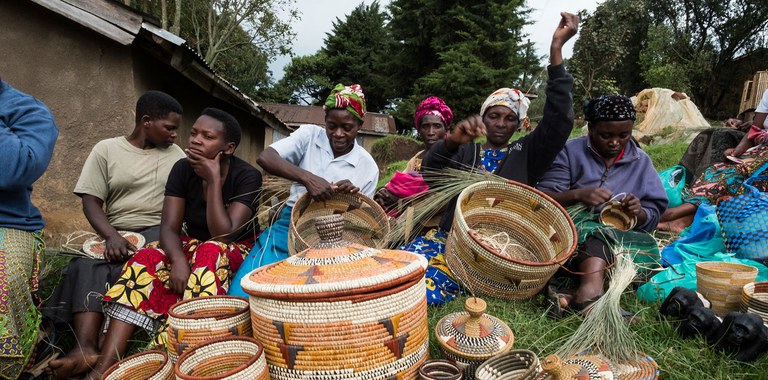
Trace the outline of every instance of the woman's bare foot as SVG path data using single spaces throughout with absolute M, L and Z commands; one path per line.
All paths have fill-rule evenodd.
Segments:
M 54 374 L 57 379 L 68 379 L 76 375 L 82 374 L 90 371 L 97 362 L 99 357 L 98 352 L 86 349 L 75 348 L 66 356 L 62 358 L 50 361 L 48 368 Z
M 661 222 L 657 224 L 657 229 L 661 231 L 667 231 L 679 234 L 693 223 L 694 215 L 688 215 L 677 219 L 672 220 L 665 222 Z

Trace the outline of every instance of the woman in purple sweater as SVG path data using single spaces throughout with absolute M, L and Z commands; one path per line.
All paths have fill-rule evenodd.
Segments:
M 553 305 L 555 309 L 566 308 L 583 311 L 604 293 L 605 270 L 613 263 L 616 250 L 635 253 L 635 262 L 641 261 L 648 256 L 658 256 L 658 247 L 654 239 L 647 233 L 654 230 L 668 203 L 665 191 L 648 155 L 641 150 L 631 137 L 636 113 L 630 99 L 621 95 L 609 95 L 591 100 L 585 108 L 585 118 L 588 122 L 588 136 L 569 140 L 548 171 L 544 175 L 536 187 L 549 195 L 563 206 L 568 207 L 577 229 L 579 240 L 578 250 L 566 265 L 572 271 L 580 273 L 578 287 L 573 294 L 561 295 Z M 612 200 L 618 201 L 624 212 L 637 220 L 633 228 L 625 231 L 600 223 L 599 212 Z

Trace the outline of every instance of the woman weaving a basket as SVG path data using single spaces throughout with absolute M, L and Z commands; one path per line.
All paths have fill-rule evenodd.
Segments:
M 345 86 L 339 83 L 331 92 L 325 103 L 325 127 L 314 125 L 302 125 L 288 137 L 272 144 L 262 152 L 257 161 L 267 172 L 293 181 L 288 198 L 280 214 L 280 218 L 264 231 L 237 273 L 229 290 L 230 295 L 248 297 L 240 285 L 242 278 L 257 268 L 289 257 L 288 236 L 292 208 L 302 195 L 308 192 L 314 200 L 328 200 L 335 193 L 355 193 L 359 191 L 368 197 L 373 197 L 379 174 L 377 165 L 368 152 L 355 141 L 358 131 L 364 122 L 365 108 L 364 95 L 359 85 Z
M 568 308 L 578 311 L 583 311 L 603 294 L 605 269 L 614 262 L 614 254 L 618 251 L 634 253 L 636 262 L 644 255 L 658 256 L 659 252 L 656 242 L 647 232 L 654 230 L 667 204 L 666 193 L 650 159 L 631 138 L 636 112 L 630 99 L 621 95 L 610 95 L 591 100 L 587 105 L 584 112 L 588 125 L 588 136 L 570 140 L 536 187 L 549 195 L 565 207 L 577 205 L 568 209 L 578 232 L 579 247 L 566 266 L 580 274 L 578 287 L 572 295 L 563 295 L 552 302 L 553 311 Z M 602 225 L 599 212 L 605 208 L 619 209 L 618 213 L 608 210 L 602 211 Z
M 172 168 L 167 182 L 161 220 L 160 248 L 148 247 L 140 250 L 126 262 L 120 277 L 104 296 L 104 311 L 111 319 L 98 362 L 87 378 L 98 379 L 101 374 L 125 354 L 129 339 L 136 327 L 142 327 L 152 333 L 159 333 L 155 342 L 164 343 L 164 326 L 169 308 L 180 300 L 203 296 L 226 294 L 233 274 L 242 263 L 256 232 L 247 227 L 258 205 L 258 196 L 262 185 L 261 175 L 253 166 L 233 155 L 240 140 L 241 131 L 237 120 L 225 111 L 206 107 L 191 129 L 186 158 L 178 161 Z M 186 225 L 187 236 L 182 235 L 182 224 Z

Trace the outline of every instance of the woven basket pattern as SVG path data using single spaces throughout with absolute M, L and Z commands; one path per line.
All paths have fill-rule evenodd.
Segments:
M 419 380 L 461 380 L 463 377 L 463 371 L 453 362 L 443 359 L 431 359 L 424 362 L 419 370 Z
M 760 316 L 765 324 L 768 324 L 768 282 L 752 282 L 744 286 L 742 290 L 741 309 L 742 312 L 754 313 Z
M 478 295 L 488 295 L 503 299 L 527 299 L 538 293 L 563 262 L 571 255 L 577 244 L 577 237 L 573 223 L 565 210 L 546 195 L 528 186 L 511 181 L 506 183 L 483 181 L 467 187 L 458 197 L 454 221 L 446 245 L 446 261 L 453 274 Z M 512 243 L 503 253 L 495 250 L 481 239 L 481 234 L 506 233 Z
M 212 338 L 226 336 L 252 336 L 252 333 L 248 301 L 239 297 L 221 295 L 221 296 L 200 297 L 182 301 L 172 306 L 169 311 L 167 337 L 168 354 L 174 362 L 186 350 L 208 341 Z
M 112 366 L 102 375 L 101 380 L 168 380 L 173 379 L 174 372 L 172 363 L 165 352 L 154 350 L 133 355 L 118 362 Z
M 270 379 L 268 370 L 261 345 L 256 339 L 248 337 L 231 336 L 217 338 L 188 350 L 180 356 L 175 368 L 176 380 L 239 380 L 246 379 L 263 380 Z
M 628 380 L 655 380 L 659 378 L 660 373 L 658 365 L 653 358 L 639 351 L 636 357 L 623 363 L 615 363 L 610 361 L 602 355 L 585 353 L 573 356 L 562 360 L 555 355 L 550 355 L 541 362 L 541 367 L 545 370 L 538 373 L 534 378 L 539 379 L 605 379 Z M 556 358 L 557 365 L 552 365 L 551 358 Z
M 373 200 L 360 193 L 353 194 L 341 193 L 336 193 L 328 201 L 314 201 L 306 192 L 295 204 L 291 213 L 291 220 L 289 228 L 288 248 L 291 255 L 295 254 L 315 245 L 321 240 L 315 228 L 314 218 L 321 216 L 336 214 L 342 215 L 345 223 L 342 239 L 352 243 L 358 243 L 368 247 L 382 248 L 386 245 L 383 239 L 390 231 L 390 226 L 388 217 L 382 208 Z
M 531 351 L 527 350 L 515 349 L 497 355 L 481 364 L 476 370 L 475 377 L 478 380 L 531 380 L 538 372 L 537 368 L 539 364 L 538 357 Z
M 407 379 L 416 379 L 420 363 L 427 358 L 428 328 L 425 284 L 422 274 L 407 284 L 382 292 L 375 297 L 364 297 L 362 301 L 354 300 L 345 300 L 333 302 L 295 302 L 255 297 L 250 298 L 254 336 L 262 342 L 272 377 L 278 379 L 316 378 L 351 379 L 379 379 L 397 376 Z
M 758 271 L 756 267 L 736 263 L 714 262 L 700 262 L 696 264 L 697 286 L 697 291 L 711 302 L 711 309 L 720 316 L 724 316 L 730 312 L 738 310 L 742 296 L 742 290 L 745 285 L 755 280 Z

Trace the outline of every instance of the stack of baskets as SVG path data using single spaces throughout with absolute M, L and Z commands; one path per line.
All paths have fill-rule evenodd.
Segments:
M 742 297 L 742 288 L 750 282 L 754 282 L 758 273 L 758 268 L 751 266 L 737 263 L 717 262 L 700 262 L 696 263 L 697 287 L 697 291 L 711 302 L 711 309 L 720 316 L 723 317 L 732 311 L 738 311 Z
M 175 367 L 176 380 L 209 380 L 232 379 L 265 380 L 270 379 L 269 374 L 261 344 L 253 337 L 231 336 L 216 338 L 188 350 L 180 356 Z
M 741 312 L 754 313 L 760 316 L 764 323 L 768 325 L 768 282 L 751 282 L 744 286 L 742 291 L 741 308 Z
M 340 214 L 317 218 L 318 236 L 322 239 L 314 248 L 303 251 L 284 260 L 255 270 L 242 280 L 243 289 L 249 294 L 254 335 L 263 344 L 272 379 L 380 379 L 389 378 L 416 379 L 419 366 L 428 356 L 428 326 L 425 281 L 426 259 L 408 251 L 380 250 L 342 241 L 341 236 L 346 223 Z
M 164 352 L 155 350 L 151 350 L 134 355 L 124 359 L 113 365 L 102 375 L 101 380 L 168 380 L 173 379 L 174 371 L 173 363 L 169 359 L 168 355 Z
M 342 237 L 346 241 L 363 245 L 368 247 L 383 248 L 386 243 L 384 239 L 390 230 L 389 219 L 385 212 L 376 202 L 362 194 L 336 193 L 327 201 L 314 201 L 306 192 L 295 204 L 291 212 L 291 220 L 289 229 L 288 244 L 289 253 L 293 255 L 317 244 L 320 240 L 314 226 L 314 218 L 321 216 L 337 214 L 342 216 L 345 224 Z
M 564 261 L 571 255 L 577 245 L 577 236 L 573 222 L 562 207 L 546 195 L 528 186 L 511 181 L 505 182 L 482 181 L 471 185 L 461 192 L 457 201 L 454 221 L 446 245 L 446 261 L 452 272 L 462 283 L 477 294 L 504 299 L 527 299 L 539 292 Z M 487 237 L 502 234 L 506 240 L 502 252 L 498 247 L 489 245 Z
M 167 338 L 168 353 L 172 361 L 176 361 L 179 356 L 183 354 L 186 349 L 194 347 L 213 338 L 225 336 L 252 336 L 248 301 L 239 297 L 221 295 L 215 296 L 195 298 L 182 301 L 172 306 L 169 310 Z

